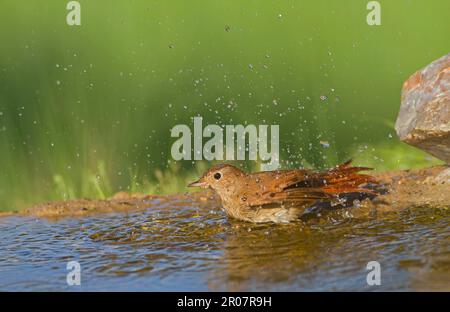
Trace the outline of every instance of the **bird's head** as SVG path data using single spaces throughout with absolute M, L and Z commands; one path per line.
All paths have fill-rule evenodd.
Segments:
M 214 166 L 205 172 L 200 179 L 196 181 L 189 184 L 188 187 L 194 187 L 211 188 L 219 193 L 223 190 L 228 188 L 232 185 L 239 181 L 239 179 L 245 175 L 245 173 L 239 169 L 231 165 L 227 164 L 221 164 Z

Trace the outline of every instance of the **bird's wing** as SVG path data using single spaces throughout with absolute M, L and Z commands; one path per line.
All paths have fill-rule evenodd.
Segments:
M 297 170 L 288 170 L 256 173 L 249 176 L 250 181 L 246 189 L 258 190 L 252 193 L 246 192 L 247 202 L 249 207 L 268 208 L 283 205 L 287 207 L 301 207 L 309 205 L 319 200 L 325 199 L 329 197 L 321 188 L 315 187 L 303 182 L 310 181 L 315 172 L 299 169 Z M 296 185 L 296 187 L 291 186 Z
M 248 202 L 250 207 L 270 207 L 274 205 L 283 205 L 287 207 L 297 207 L 310 205 L 318 201 L 331 201 L 341 194 L 353 193 L 374 194 L 372 190 L 361 187 L 362 184 L 369 183 L 377 183 L 373 176 L 357 173 L 363 170 L 370 170 L 370 168 L 360 167 L 350 167 L 351 161 L 345 163 L 323 172 L 315 172 L 303 169 L 267 172 L 263 172 L 251 175 L 252 185 L 256 183 L 259 187 L 260 191 L 250 195 Z M 261 181 L 257 184 L 255 181 Z

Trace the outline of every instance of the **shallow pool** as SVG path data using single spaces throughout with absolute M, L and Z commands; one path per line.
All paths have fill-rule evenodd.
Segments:
M 341 213 L 290 225 L 256 225 L 228 220 L 218 206 L 183 199 L 164 201 L 157 199 L 149 200 L 148 209 L 126 214 L 121 213 L 78 218 L 51 220 L 17 216 L 0 218 L 0 291 L 52 290 L 77 291 L 113 290 L 118 291 L 159 291 L 163 290 L 194 291 L 206 290 L 243 291 L 315 290 L 320 291 L 343 290 L 352 291 L 403 290 L 450 290 L 450 246 L 449 241 L 450 209 L 422 207 L 376 216 L 354 218 L 351 213 Z M 366 278 L 370 271 L 366 267 L 369 261 L 378 261 L 381 269 L 381 285 L 368 286 Z M 67 266 L 68 261 L 79 261 L 81 285 L 68 286 L 66 278 L 68 273 Z

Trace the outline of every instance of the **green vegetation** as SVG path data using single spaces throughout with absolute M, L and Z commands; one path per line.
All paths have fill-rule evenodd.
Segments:
M 170 154 L 171 143 L 170 130 L 176 124 L 192 125 L 192 116 L 204 116 L 204 124 L 279 124 L 282 167 L 306 166 L 324 168 L 353 157 L 356 163 L 373 166 L 379 170 L 424 166 L 437 163 L 424 154 L 397 141 L 392 124 L 399 109 L 401 84 L 416 70 L 448 52 L 448 35 L 450 2 L 445 0 L 427 1 L 382 1 L 382 26 L 366 25 L 366 1 L 194 1 L 80 1 L 82 9 L 82 25 L 69 27 L 65 21 L 65 1 L 50 0 L 45 3 L 3 0 L 0 18 L 0 210 L 18 209 L 37 202 L 74 197 L 107 197 L 119 190 L 164 193 L 186 191 L 185 184 L 210 165 L 205 162 L 172 162 Z M 326 141 L 330 147 L 324 148 L 319 141 Z

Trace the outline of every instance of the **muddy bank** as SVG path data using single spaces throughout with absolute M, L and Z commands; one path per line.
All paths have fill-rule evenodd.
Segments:
M 51 218 L 72 217 L 77 217 L 109 213 L 128 213 L 149 208 L 155 205 L 160 205 L 173 202 L 175 206 L 177 202 L 192 202 L 198 205 L 207 205 L 211 207 L 218 206 L 219 202 L 212 192 L 201 192 L 170 195 L 159 195 L 131 194 L 124 192 L 116 193 L 112 198 L 106 200 L 82 199 L 50 202 L 39 204 L 14 214 L 15 215 L 20 215 Z M 11 213 L 6 214 L 11 216 Z
M 352 210 L 358 215 L 376 212 L 385 212 L 399 210 L 414 207 L 450 207 L 450 166 L 437 166 L 430 168 L 380 173 L 374 175 L 387 187 L 388 193 L 380 196 L 371 201 L 367 200 L 362 203 L 358 210 Z M 190 201 L 200 206 L 206 206 L 217 209 L 220 205 L 219 199 L 210 191 L 162 196 L 139 194 L 130 194 L 123 192 L 118 193 L 109 200 L 96 200 L 84 199 L 43 203 L 16 213 L 5 213 L 0 216 L 20 215 L 51 218 L 76 217 L 104 213 L 121 212 L 125 213 L 150 208 L 157 203 L 183 200 Z
M 410 170 L 382 173 L 377 174 L 378 179 L 388 186 L 388 193 L 384 195 L 379 196 L 372 201 L 367 201 L 365 204 L 379 211 L 383 211 L 400 210 L 413 207 L 450 207 L 450 166 L 437 166 L 435 167 L 416 170 Z

